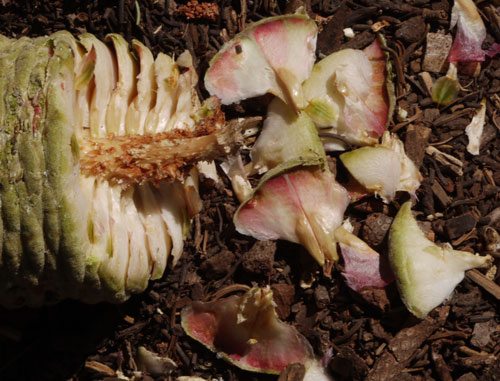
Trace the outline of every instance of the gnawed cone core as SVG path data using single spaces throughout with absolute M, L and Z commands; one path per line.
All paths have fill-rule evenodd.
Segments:
M 189 168 L 199 160 L 208 160 L 231 152 L 239 143 L 239 122 L 226 124 L 217 99 L 209 98 L 202 105 L 195 90 L 198 78 L 188 51 L 181 54 L 176 61 L 161 52 L 155 59 L 150 51 L 138 41 L 133 42 L 131 51 L 127 42 L 118 34 L 109 35 L 104 43 L 91 34 L 83 34 L 77 39 L 67 32 L 59 32 L 36 38 L 0 39 L 0 124 L 2 128 L 0 159 L 0 185 L 2 235 L 0 265 L 0 304 L 10 307 L 37 306 L 69 298 L 92 302 L 122 302 L 132 294 L 144 291 L 150 279 L 160 279 L 168 264 L 175 265 L 183 251 L 183 241 L 189 229 L 191 216 L 199 210 L 201 203 L 197 191 L 197 173 Z
M 80 173 L 89 176 L 96 176 L 101 179 L 119 184 L 143 183 L 149 181 L 157 183 L 162 180 L 174 181 L 183 179 L 186 175 L 186 171 L 192 165 L 199 161 L 208 161 L 232 153 L 241 141 L 240 126 L 236 121 L 225 123 L 224 115 L 218 106 L 212 116 L 203 120 L 192 130 L 183 130 L 179 129 L 150 135 L 134 135 L 118 136 L 110 135 L 105 138 L 84 138 L 80 144 Z

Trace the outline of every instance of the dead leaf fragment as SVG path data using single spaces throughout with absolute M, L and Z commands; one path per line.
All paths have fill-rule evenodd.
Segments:
M 486 99 L 481 100 L 481 107 L 474 117 L 472 119 L 471 123 L 466 127 L 465 132 L 469 140 L 467 147 L 467 151 L 473 155 L 479 155 L 484 126 L 485 122 L 486 112 Z

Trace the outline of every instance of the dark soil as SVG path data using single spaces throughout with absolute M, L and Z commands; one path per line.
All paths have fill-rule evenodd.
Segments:
M 329 367 L 335 380 L 500 380 L 499 276 L 494 274 L 493 282 L 475 271 L 469 273 L 446 304 L 437 308 L 423 322 L 414 318 L 403 305 L 394 286 L 353 292 L 344 284 L 337 264 L 331 273 L 322 270 L 301 247 L 285 242 L 261 243 L 235 232 L 231 219 L 238 204 L 229 185 L 217 187 L 205 180 L 201 188 L 205 209 L 195 218 L 181 262 L 146 291 L 122 305 L 84 305 L 73 300 L 42 309 L 0 310 L 0 380 L 116 380 L 120 372 L 131 378 L 136 367 L 134 357 L 139 346 L 172 358 L 179 366 L 170 376 L 155 377 L 145 375 L 136 379 L 174 380 L 178 375 L 197 375 L 207 379 L 240 380 L 274 380 L 278 377 L 245 372 L 225 362 L 186 335 L 180 326 L 180 310 L 194 300 L 208 300 L 216 292 L 230 285 L 270 285 L 274 293 L 279 316 L 297 327 L 310 341 L 317 355 L 331 354 Z M 500 254 L 488 246 L 492 229 L 500 230 L 500 114 L 500 59 L 486 59 L 477 77 L 460 76 L 462 89 L 455 103 L 447 107 L 438 107 L 432 102 L 421 78 L 427 32 L 448 31 L 452 1 L 410 0 L 364 0 L 332 1 L 306 0 L 307 10 L 323 27 L 318 40 L 318 57 L 346 47 L 363 48 L 375 38 L 372 28 L 375 23 L 382 22 L 396 76 L 397 105 L 408 112 L 408 120 L 399 122 L 396 116 L 389 129 L 399 134 L 409 155 L 420 167 L 424 180 L 417 194 L 419 201 L 415 208 L 424 227 L 437 242 L 451 242 L 456 249 L 493 254 L 498 267 Z M 76 34 L 87 31 L 102 38 L 111 31 L 143 41 L 156 55 L 159 51 L 176 55 L 189 48 L 201 76 L 215 52 L 244 25 L 267 16 L 293 11 L 302 1 L 249 0 L 216 2 L 209 12 L 196 12 L 192 5 L 182 8 L 172 0 L 106 1 L 66 1 L 0 0 L 0 33 L 11 37 L 44 35 L 63 28 Z M 388 225 L 406 196 L 402 195 L 387 206 L 372 197 L 351 204 L 347 212 L 360 236 L 383 253 Z M 487 97 L 487 117 L 480 155 L 472 156 L 466 150 L 467 140 L 464 131 L 483 97 Z M 488 29 L 487 45 L 500 40 L 499 14 L 491 1 L 480 1 L 479 6 Z M 226 110 L 229 116 L 265 114 L 264 101 L 251 101 Z M 453 156 L 462 163 L 462 171 L 424 152 L 428 145 Z M 347 40 L 342 30 L 348 27 L 355 31 L 355 38 Z M 207 95 L 200 82 L 200 95 Z M 443 74 L 430 73 L 434 80 Z

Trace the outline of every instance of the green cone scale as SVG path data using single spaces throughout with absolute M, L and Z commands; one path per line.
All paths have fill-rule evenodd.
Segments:
M 104 42 L 88 34 L 76 38 L 67 32 L 62 31 L 46 37 L 11 39 L 0 35 L 0 304 L 7 307 L 34 306 L 53 303 L 65 298 L 73 298 L 93 303 L 102 301 L 121 302 L 146 288 L 150 279 L 159 279 L 169 264 L 173 266 L 179 257 L 190 217 L 186 209 L 193 194 L 183 182 L 190 166 L 200 160 L 209 160 L 233 150 L 240 136 L 236 126 L 225 123 L 218 103 L 212 99 L 200 105 L 195 88 L 197 77 L 192 65 L 181 71 L 175 61 L 165 68 L 157 67 L 150 51 L 138 41 L 132 47 L 119 35 L 109 35 Z M 168 120 L 157 112 L 166 108 L 160 102 L 169 103 Z M 159 129 L 150 123 L 146 132 L 146 122 L 155 120 L 164 125 Z M 183 56 L 183 63 L 192 61 Z

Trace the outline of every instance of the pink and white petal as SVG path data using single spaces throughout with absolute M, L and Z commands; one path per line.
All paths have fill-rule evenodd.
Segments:
M 406 155 L 403 142 L 399 139 L 397 135 L 392 134 L 387 130 L 383 135 L 381 145 L 382 146 L 389 148 L 395 152 L 400 160 L 401 168 L 401 175 L 396 190 L 399 191 L 406 191 L 415 197 L 416 190 L 420 187 L 421 182 L 423 178 L 413 161 Z
M 212 59 L 210 68 L 207 71 L 205 77 L 205 85 L 208 92 L 220 98 L 222 104 L 238 103 L 243 99 L 262 95 L 275 89 L 279 89 L 275 74 L 272 67 L 270 66 L 259 47 L 252 38 L 243 37 L 235 41 L 228 43 L 227 46 Z
M 481 62 L 485 60 L 485 56 L 486 52 L 481 48 L 482 42 L 485 39 L 474 35 L 472 35 L 462 29 L 458 28 L 448 59 L 451 62 Z
M 387 69 L 386 56 L 381 47 L 381 43 L 379 39 L 375 39 L 373 43 L 363 50 L 364 53 L 369 60 L 372 66 L 372 76 L 370 92 L 370 96 L 365 100 L 365 104 L 372 113 L 371 126 L 372 130 L 377 137 L 382 135 L 386 129 L 388 122 L 390 106 L 390 101 L 387 86 Z
M 236 229 L 239 233 L 249 235 L 260 240 L 271 240 L 282 239 L 303 245 L 320 264 L 324 263 L 324 254 L 305 213 L 287 175 L 272 178 L 262 185 L 250 200 L 239 209 L 234 220 Z
M 310 75 L 315 59 L 315 52 L 318 29 L 314 21 L 306 16 L 299 15 L 295 15 L 291 17 L 279 18 L 257 25 L 253 30 L 253 37 L 261 49 L 268 62 L 275 72 L 279 80 L 278 82 L 283 84 L 282 89 L 282 95 L 276 94 L 297 110 L 305 107 L 301 85 Z
M 261 23 L 252 29 L 252 33 L 250 34 L 255 40 L 267 60 L 273 68 L 281 68 L 287 66 L 288 50 L 287 41 L 288 43 L 287 34 L 288 30 L 285 24 L 286 21 L 282 19 L 274 19 L 267 22 Z
M 328 259 L 336 261 L 338 258 L 335 245 L 334 233 L 335 229 L 341 225 L 345 211 L 350 201 L 350 199 L 346 189 L 336 182 L 334 176 L 328 171 L 316 172 L 312 174 L 307 171 L 297 171 L 289 174 L 290 181 L 300 201 L 302 207 L 307 217 L 309 223 L 322 250 Z
M 304 337 L 294 328 L 278 320 L 274 320 L 264 329 L 259 332 L 254 332 L 257 341 L 250 349 L 247 355 L 241 359 L 243 364 L 246 364 L 247 369 L 263 369 L 270 370 L 269 374 L 283 370 L 288 364 L 293 362 L 306 363 L 310 360 L 311 356 L 310 345 Z
M 374 144 L 378 141 L 373 137 L 367 117 L 372 114 L 364 103 L 364 99 L 368 99 L 372 74 L 372 67 L 369 61 L 362 51 L 350 49 L 345 49 L 328 56 L 316 64 L 309 79 L 305 81 L 303 86 L 305 97 L 309 103 L 305 110 L 319 127 L 331 127 L 331 129 L 323 131 L 340 135 L 350 143 L 359 145 Z
M 183 309 L 181 315 L 181 323 L 187 334 L 203 344 L 213 351 L 219 352 L 220 351 L 229 355 L 238 355 L 243 357 L 249 335 L 245 329 L 238 329 L 237 318 L 239 307 L 240 296 L 235 295 L 212 302 L 193 302 L 193 304 Z
M 485 60 L 485 52 L 481 46 L 486 36 L 486 29 L 477 8 L 472 0 L 456 0 L 452 9 L 451 29 L 457 24 L 457 32 L 448 59 L 451 62 L 480 62 Z
M 205 77 L 205 85 L 210 94 L 219 97 L 223 104 L 237 103 L 244 99 L 270 93 L 274 94 L 293 107 L 295 111 L 304 106 L 301 84 L 309 75 L 315 59 L 315 52 L 317 29 L 315 22 L 305 15 L 298 14 L 267 18 L 253 25 L 239 34 L 233 39 L 224 45 L 220 51 L 211 61 Z
M 250 201 L 240 206 L 235 216 L 234 222 L 238 231 L 243 234 L 250 235 L 258 239 L 283 239 L 293 242 L 302 244 L 322 266 L 325 256 L 331 260 L 337 260 L 337 255 L 333 239 L 333 232 L 341 223 L 343 214 L 349 202 L 347 191 L 335 182 L 334 176 L 329 172 L 315 166 L 308 168 L 300 168 L 272 178 L 259 186 Z
M 296 362 L 307 364 L 311 362 L 314 356 L 311 346 L 303 336 L 292 326 L 286 324 L 279 320 L 274 309 L 272 293 L 269 288 L 262 289 L 254 287 L 242 296 L 232 296 L 207 303 L 195 302 L 190 306 L 184 308 L 181 314 L 181 323 L 187 334 L 238 367 L 248 370 L 265 373 L 279 374 L 289 363 Z
M 343 137 L 350 143 L 358 145 L 374 145 L 386 129 L 390 113 L 393 108 L 393 95 L 390 84 L 389 71 L 384 53 L 381 48 L 381 42 L 377 39 L 363 51 L 351 49 L 345 49 L 332 54 L 316 64 L 309 79 L 304 84 L 304 94 L 309 103 L 306 109 L 318 127 L 332 127 L 330 131 Z
M 300 203 L 293 189 L 290 184 L 286 175 L 271 178 L 254 193 L 252 199 L 241 206 L 237 213 L 235 220 L 236 229 L 242 234 L 250 235 L 260 240 L 269 240 L 284 239 L 296 243 L 300 243 L 296 235 L 297 225 L 297 220 L 305 218 L 301 210 Z
M 344 119 L 347 125 L 352 125 L 361 130 L 365 129 L 369 136 L 376 138 L 380 137 L 386 129 L 389 115 L 389 96 L 387 88 L 387 72 L 386 57 L 381 48 L 381 43 L 379 39 L 375 39 L 372 44 L 367 47 L 363 51 L 371 66 L 371 75 L 369 79 L 365 81 L 366 90 L 358 93 L 360 100 L 348 97 L 346 100 L 346 107 L 344 113 Z
M 384 287 L 393 281 L 394 279 L 388 260 L 372 249 L 363 241 L 343 228 L 341 227 L 336 230 L 335 235 L 336 239 L 339 243 L 344 263 L 344 270 L 342 274 L 346 280 L 347 285 L 353 290 L 358 291 L 366 287 Z

